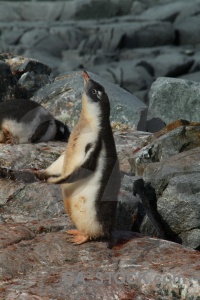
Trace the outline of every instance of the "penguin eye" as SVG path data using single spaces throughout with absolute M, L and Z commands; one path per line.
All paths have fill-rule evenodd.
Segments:
M 92 91 L 92 94 L 96 94 L 97 92 L 94 88 Z

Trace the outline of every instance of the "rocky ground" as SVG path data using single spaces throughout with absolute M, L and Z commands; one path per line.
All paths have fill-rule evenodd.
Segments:
M 105 2 L 90 0 L 81 1 L 52 2 L 48 6 L 41 2 L 18 3 L 0 2 L 0 22 L 1 27 L 0 46 L 3 52 L 15 52 L 0 54 L 0 102 L 15 101 L 19 98 L 32 99 L 46 107 L 53 115 L 73 129 L 80 113 L 83 82 L 81 69 L 86 68 L 92 78 L 100 82 L 105 88 L 111 103 L 111 120 L 120 163 L 122 183 L 119 195 L 116 229 L 113 233 L 115 243 L 112 249 L 107 249 L 107 241 L 94 241 L 77 247 L 70 243 L 65 231 L 73 226 L 65 212 L 59 187 L 38 180 L 31 170 L 47 168 L 64 150 L 67 144 L 59 142 L 19 145 L 0 145 L 0 300 L 25 300 L 103 299 L 174 300 L 178 299 L 199 300 L 200 290 L 199 274 L 200 248 L 200 204 L 199 200 L 200 186 L 199 152 L 200 146 L 200 107 L 199 103 L 200 85 L 198 76 L 199 68 L 199 52 L 198 15 L 200 11 L 200 1 L 158 1 L 148 0 L 138 1 L 126 0 L 122 1 L 114 0 Z M 134 95 L 121 87 L 128 89 L 146 102 L 142 102 Z M 146 95 L 150 89 L 148 101 Z M 41 59 L 36 61 L 29 57 Z M 157 132 L 152 134 L 146 131 Z

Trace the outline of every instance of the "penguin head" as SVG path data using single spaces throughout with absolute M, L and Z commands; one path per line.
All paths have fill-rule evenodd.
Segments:
M 101 113 L 101 115 L 106 116 L 110 116 L 110 106 L 108 97 L 104 89 L 104 87 L 90 78 L 86 71 L 83 72 L 84 82 L 84 92 L 87 97 L 88 101 L 96 105 L 99 109 Z

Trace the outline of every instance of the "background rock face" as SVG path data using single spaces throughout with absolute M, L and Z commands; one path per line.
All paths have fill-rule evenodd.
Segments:
M 146 0 L 126 0 L 122 1 L 116 0 L 107 1 L 101 0 L 66 1 L 42 2 L 38 1 L 18 2 L 0 2 L 0 24 L 1 28 L 0 47 L 0 52 L 13 52 L 14 54 L 37 59 L 51 67 L 53 71 L 53 76 L 84 69 L 88 70 L 100 76 L 129 90 L 146 103 L 148 103 L 148 91 L 153 81 L 158 77 L 166 76 L 171 77 L 185 76 L 199 82 L 199 77 L 193 73 L 200 71 L 199 28 L 199 20 L 198 15 L 200 7 L 200 0 L 195 0 L 190 3 L 186 0 L 180 1 L 164 0 L 160 1 Z

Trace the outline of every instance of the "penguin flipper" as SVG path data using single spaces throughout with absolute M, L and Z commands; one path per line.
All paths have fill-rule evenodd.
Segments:
M 46 169 L 38 170 L 33 171 L 33 172 L 38 179 L 43 181 L 44 179 L 45 181 L 48 180 L 50 177 L 55 178 L 53 177 L 57 178 L 61 176 L 64 160 L 64 154 L 63 154 L 47 168 Z
M 90 170 L 82 167 L 81 167 L 76 169 L 70 174 L 69 174 L 55 178 L 52 177 L 48 179 L 49 184 L 50 183 L 57 184 L 72 183 L 77 181 L 80 180 L 84 179 L 91 175 L 94 172 Z

